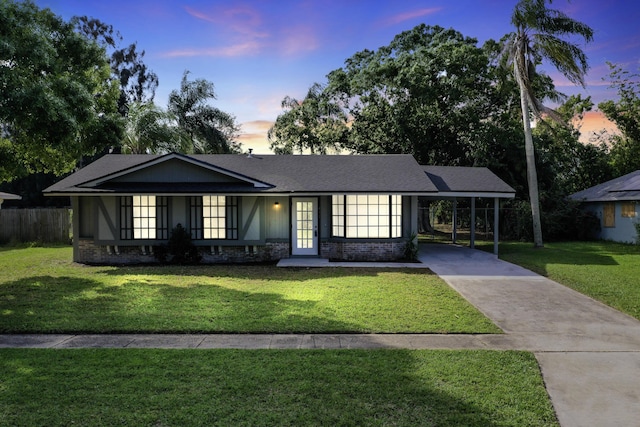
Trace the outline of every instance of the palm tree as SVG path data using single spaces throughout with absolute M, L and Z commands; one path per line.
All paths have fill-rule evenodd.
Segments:
M 593 38 L 593 30 L 588 26 L 569 17 L 561 11 L 546 8 L 546 3 L 553 0 L 520 0 L 515 7 L 511 20 L 516 30 L 509 38 L 506 46 L 509 62 L 513 67 L 515 78 L 519 86 L 525 139 L 525 150 L 527 166 L 527 175 L 533 223 L 534 247 L 543 247 L 536 166 L 530 119 L 532 114 L 541 120 L 545 114 L 554 118 L 553 112 L 544 106 L 533 91 L 532 79 L 535 74 L 535 66 L 545 59 L 553 65 L 571 82 L 585 87 L 584 78 L 588 68 L 586 54 L 574 43 L 561 37 L 577 35 L 584 38 L 585 42 L 590 42 Z
M 179 147 L 181 139 L 180 135 L 176 128 L 169 123 L 170 118 L 167 113 L 152 103 L 147 103 L 133 102 L 129 106 L 124 136 L 121 144 L 122 152 L 128 154 L 137 154 L 160 153 L 172 151 L 181 151 L 176 147 Z
M 208 102 L 216 97 L 213 83 L 204 79 L 188 80 L 189 71 L 185 71 L 181 83 L 180 89 L 171 91 L 169 98 L 168 111 L 175 119 L 178 127 L 191 142 L 190 152 L 198 154 L 236 153 L 240 151 L 240 144 L 236 141 L 239 129 L 234 116 L 212 106 Z

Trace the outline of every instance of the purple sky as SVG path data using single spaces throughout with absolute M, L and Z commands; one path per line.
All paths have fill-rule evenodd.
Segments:
M 346 58 L 363 49 L 375 49 L 389 43 L 395 35 L 422 23 L 454 28 L 466 36 L 475 37 L 481 43 L 490 38 L 497 40 L 512 30 L 509 19 L 516 0 L 311 0 L 303 1 L 275 0 L 221 1 L 188 0 L 182 1 L 147 0 L 35 0 L 40 7 L 46 7 L 66 19 L 78 14 L 95 17 L 119 30 L 127 44 L 137 41 L 139 48 L 146 51 L 145 62 L 160 77 L 155 102 L 164 108 L 170 91 L 178 88 L 184 69 L 191 71 L 191 78 L 205 78 L 215 84 L 218 99 L 213 105 L 235 116 L 242 127 L 244 148 L 254 148 L 256 152 L 267 152 L 266 131 L 281 111 L 280 102 L 287 95 L 301 99 L 314 82 L 324 83 L 327 73 L 342 66 Z M 640 55 L 640 3 L 636 0 L 555 0 L 552 6 L 591 26 L 595 32 L 594 42 L 583 47 L 589 58 L 591 69 L 587 77 L 587 89 L 576 88 L 552 69 L 548 69 L 559 90 L 567 94 L 580 93 L 591 96 L 596 104 L 604 99 L 615 99 L 615 93 L 602 78 L 608 75 L 607 61 L 621 64 L 631 71 L 637 72 Z

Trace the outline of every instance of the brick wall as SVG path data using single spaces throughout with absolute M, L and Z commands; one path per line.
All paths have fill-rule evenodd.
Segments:
M 116 265 L 123 264 L 152 263 L 157 261 L 149 249 L 149 246 L 145 246 L 145 252 L 143 253 L 142 246 L 114 246 L 96 245 L 92 239 L 78 239 L 78 247 L 74 254 L 74 261 L 81 263 Z
M 269 242 L 264 245 L 252 246 L 224 246 L 204 247 L 201 249 L 202 263 L 242 263 L 261 262 L 276 261 L 280 259 L 289 257 L 289 244 L 280 242 Z
M 322 242 L 321 247 L 321 256 L 324 258 L 346 261 L 394 261 L 403 258 L 405 243 L 404 241 L 390 241 L 386 242 Z
M 371 242 L 326 242 L 321 242 L 320 256 L 324 258 L 346 261 L 393 261 L 402 259 L 405 245 L 405 241 Z M 276 261 L 290 256 L 290 246 L 288 242 L 269 242 L 264 245 L 254 246 L 229 246 L 199 247 L 203 263 L 246 263 Z M 141 246 L 112 246 L 96 245 L 92 239 L 79 239 L 77 243 L 77 249 L 74 254 L 74 261 L 82 263 L 95 264 L 109 264 L 114 265 L 144 263 L 153 263 L 157 261 L 146 245 L 144 254 Z
M 96 245 L 92 239 L 78 239 L 77 248 L 74 253 L 74 261 L 79 263 L 117 265 L 143 263 L 153 263 L 158 262 L 150 251 L 149 246 L 145 246 L 145 254 L 141 246 L 114 246 Z M 269 242 L 265 245 L 255 246 L 208 246 L 199 248 L 203 263 L 245 263 L 274 261 L 289 257 L 289 244 L 281 242 Z

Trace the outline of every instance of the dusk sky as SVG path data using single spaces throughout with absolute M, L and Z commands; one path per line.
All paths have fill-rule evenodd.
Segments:
M 301 99 L 314 82 L 324 83 L 329 72 L 342 66 L 345 59 L 364 49 L 376 49 L 389 43 L 395 35 L 422 23 L 454 28 L 466 36 L 473 37 L 481 44 L 488 39 L 499 39 L 512 30 L 510 16 L 517 0 L 308 0 L 304 1 L 266 0 L 231 1 L 201 0 L 168 1 L 158 0 L 35 0 L 40 7 L 47 7 L 67 20 L 75 15 L 93 17 L 114 26 L 123 36 L 123 46 L 137 41 L 139 49 L 146 51 L 145 62 L 160 78 L 154 103 L 166 109 L 169 91 L 178 88 L 184 69 L 191 72 L 190 79 L 204 78 L 214 83 L 218 99 L 211 104 L 233 115 L 241 125 L 243 149 L 252 148 L 259 153 L 267 153 L 266 132 L 281 111 L 281 101 L 287 95 Z M 628 71 L 637 72 L 640 64 L 640 3 L 636 0 L 555 0 L 552 6 L 595 29 L 594 42 L 583 46 L 591 67 L 585 89 L 575 87 L 550 67 L 544 69 L 554 78 L 557 88 L 565 94 L 583 93 L 596 103 L 617 97 L 604 78 L 608 75 L 607 61 L 623 65 Z M 604 120 L 592 113 L 582 130 L 587 132 L 605 126 Z

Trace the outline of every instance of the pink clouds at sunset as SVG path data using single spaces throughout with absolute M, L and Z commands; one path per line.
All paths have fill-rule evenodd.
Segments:
M 190 57 L 199 56 L 222 57 L 254 56 L 262 54 L 276 54 L 284 56 L 290 56 L 315 50 L 319 44 L 315 34 L 309 25 L 297 24 L 287 25 L 281 28 L 274 28 L 269 20 L 265 21 L 261 12 L 256 9 L 246 6 L 234 6 L 230 8 L 218 7 L 210 8 L 205 11 L 186 6 L 185 11 L 191 16 L 199 20 L 211 24 L 211 31 L 225 33 L 231 44 L 223 46 L 185 47 L 163 53 L 164 57 Z M 269 32 L 266 28 L 271 27 Z
M 413 20 L 424 17 L 428 15 L 431 15 L 440 11 L 444 8 L 441 7 L 434 8 L 424 8 L 416 10 L 400 13 L 396 15 L 386 18 L 381 21 L 381 26 L 391 26 L 399 24 L 406 21 Z

